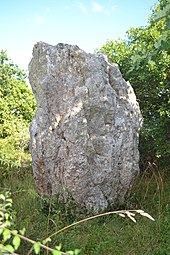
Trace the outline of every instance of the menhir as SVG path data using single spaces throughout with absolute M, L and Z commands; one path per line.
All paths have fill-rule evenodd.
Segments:
M 119 203 L 123 204 L 125 195 L 133 183 L 139 170 L 138 163 L 139 159 L 138 144 L 139 130 L 141 126 L 142 118 L 139 107 L 133 90 L 130 84 L 123 79 L 117 64 L 110 64 L 104 55 L 100 54 L 88 54 L 76 46 L 61 44 L 54 46 L 41 42 L 34 46 L 32 59 L 29 66 L 29 80 L 36 98 L 37 106 L 37 110 L 30 127 L 32 164 L 37 188 L 41 195 L 52 195 L 59 193 L 65 202 L 69 192 L 79 207 L 84 207 L 91 211 L 100 211 Z

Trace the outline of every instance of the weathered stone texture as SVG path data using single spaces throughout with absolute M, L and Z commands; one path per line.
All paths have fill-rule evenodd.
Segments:
M 34 174 L 37 187 L 41 195 L 46 194 L 50 195 L 60 192 L 65 200 L 68 191 L 71 193 L 77 204 L 81 207 L 85 207 L 89 210 L 97 211 L 102 210 L 119 202 L 123 203 L 125 194 L 133 182 L 138 170 L 139 153 L 138 152 L 138 136 L 142 118 L 138 104 L 133 90 L 130 84 L 123 79 L 117 64 L 110 64 L 102 54 L 87 54 L 76 46 L 61 44 L 54 46 L 41 42 L 34 46 L 32 59 L 29 66 L 29 80 L 36 98 L 37 106 L 37 110 L 30 128 L 32 161 Z

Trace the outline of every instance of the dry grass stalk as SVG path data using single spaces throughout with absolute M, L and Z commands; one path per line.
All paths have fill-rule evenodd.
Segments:
M 146 217 L 151 220 L 154 221 L 156 220 L 150 215 L 142 210 L 121 210 L 119 211 L 114 211 L 103 213 L 86 218 L 77 222 L 71 224 L 59 230 L 52 234 L 48 237 L 46 238 L 51 238 L 51 237 L 60 233 L 74 226 L 87 221 L 100 217 L 109 215 L 116 214 L 120 216 L 125 218 L 126 216 L 131 219 L 134 223 L 136 223 L 136 219 L 135 218 L 136 214 L 140 214 L 142 216 Z

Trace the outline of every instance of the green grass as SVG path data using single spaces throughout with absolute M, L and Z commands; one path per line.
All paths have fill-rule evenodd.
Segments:
M 167 171 L 162 171 L 161 174 L 153 172 L 148 174 L 144 174 L 140 176 L 127 199 L 125 209 L 142 209 L 147 212 L 155 218 L 155 222 L 151 221 L 146 218 L 139 216 L 137 217 L 137 223 L 133 223 L 129 218 L 124 219 L 119 216 L 115 215 L 98 218 L 81 224 L 71 228 L 55 236 L 49 246 L 53 247 L 58 244 L 62 243 L 63 250 L 72 250 L 80 247 L 82 255 L 134 255 L 166 255 L 170 254 L 170 191 L 169 186 L 170 182 L 170 178 Z M 37 193 L 34 186 L 33 177 L 30 170 L 26 172 L 9 177 L 1 182 L 1 191 L 7 190 L 11 190 L 14 206 L 16 213 L 16 229 L 26 228 L 26 236 L 34 240 L 38 241 L 43 239 L 57 230 L 76 221 L 88 216 L 78 211 L 71 199 L 68 201 L 67 205 L 60 204 L 57 199 L 51 201 L 46 198 L 41 198 Z M 27 254 L 31 247 L 29 243 L 23 242 L 18 253 L 23 255 Z M 48 254 L 42 251 L 41 254 Z

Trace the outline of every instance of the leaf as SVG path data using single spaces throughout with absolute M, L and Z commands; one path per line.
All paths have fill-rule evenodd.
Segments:
M 5 202 L 5 196 L 2 194 L 0 194 L 0 199 L 4 200 Z
M 74 255 L 74 251 L 67 251 L 66 254 L 73 255 Z
M 13 249 L 12 245 L 7 244 L 9 245 L 4 246 L 4 251 L 9 251 L 7 252 L 13 253 L 14 251 L 14 247 Z
M 11 225 L 11 222 L 8 220 L 5 221 L 5 226 L 8 227 L 12 226 Z
M 8 220 L 10 216 L 9 213 L 5 213 L 4 215 L 6 220 Z
M 47 242 L 51 242 L 51 238 L 46 238 L 46 239 L 41 242 L 45 245 Z
M 17 230 L 13 230 L 10 232 L 14 235 L 17 235 L 18 233 L 18 231 Z
M 61 249 L 62 245 L 60 244 L 57 246 L 55 246 L 55 250 L 56 248 L 59 252 Z
M 7 198 L 6 201 L 12 204 L 12 199 L 11 198 Z
M 3 240 L 5 241 L 9 239 L 11 237 L 11 233 L 9 229 L 5 229 L 3 233 Z
M 53 253 L 51 254 L 56 255 L 62 255 L 62 253 L 60 251 L 56 250 L 51 252 Z
M 21 230 L 19 230 L 20 234 L 23 235 L 25 234 L 26 229 L 24 228 Z
M 79 249 L 75 249 L 74 251 L 74 255 L 78 255 L 79 254 L 81 250 Z
M 4 207 L 4 208 L 8 207 L 12 207 L 12 203 L 10 202 L 9 202 L 5 204 Z
M 16 236 L 13 238 L 13 242 L 12 242 L 14 246 L 15 250 L 17 250 L 20 245 L 21 240 L 20 237 Z
M 33 246 L 35 253 L 36 254 L 38 254 L 40 251 L 40 242 L 36 242 Z

